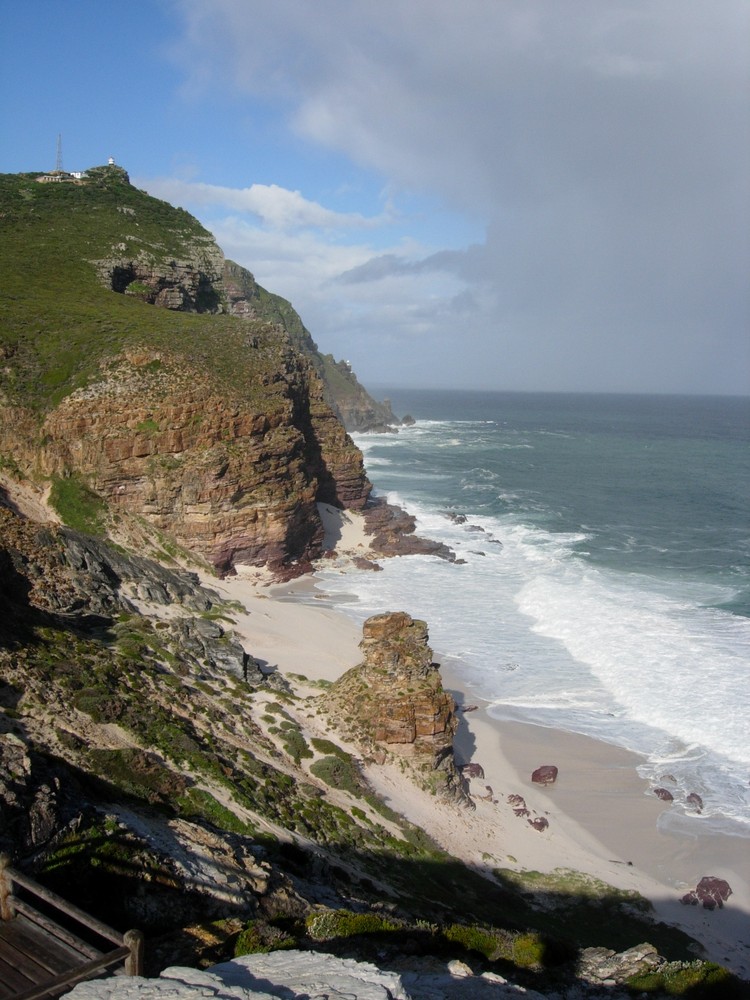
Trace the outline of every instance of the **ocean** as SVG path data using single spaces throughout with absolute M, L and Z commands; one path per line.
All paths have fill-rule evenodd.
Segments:
M 382 571 L 321 572 L 318 586 L 357 621 L 387 610 L 403 610 L 428 622 L 431 646 L 476 696 L 491 702 L 491 715 L 581 733 L 643 754 L 641 773 L 654 787 L 669 787 L 676 800 L 659 821 L 673 832 L 750 834 L 750 399 L 694 397 L 385 390 L 398 415 L 411 414 L 417 423 L 394 434 L 355 435 L 376 491 L 416 516 L 419 534 L 447 543 L 460 561 L 452 563 L 433 557 L 410 556 L 381 561 Z M 684 805 L 688 793 L 698 793 L 704 804 L 700 816 Z

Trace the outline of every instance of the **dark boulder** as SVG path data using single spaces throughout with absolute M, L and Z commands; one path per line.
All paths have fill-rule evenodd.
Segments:
M 485 775 L 483 767 L 478 763 L 473 762 L 467 764 L 462 767 L 462 774 L 467 778 L 477 778 L 484 779 Z
M 681 903 L 688 905 L 700 905 L 709 910 L 713 910 L 717 907 L 721 909 L 732 893 L 732 889 L 726 881 L 715 876 L 705 876 L 700 881 L 695 889 L 681 897 Z
M 533 772 L 531 778 L 533 783 L 545 785 L 553 784 L 556 780 L 558 775 L 558 768 L 554 765 L 542 765 Z

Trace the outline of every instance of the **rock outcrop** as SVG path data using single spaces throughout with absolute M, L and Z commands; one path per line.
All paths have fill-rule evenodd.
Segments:
M 341 677 L 326 696 L 327 709 L 353 721 L 353 735 L 368 753 L 378 758 L 385 751 L 410 760 L 427 784 L 436 791 L 462 802 L 468 802 L 453 756 L 453 739 L 457 725 L 456 707 L 452 697 L 443 689 L 438 665 L 433 662 L 426 624 L 401 611 L 372 616 L 363 624 L 363 638 L 360 644 L 364 661 Z
M 371 550 L 380 556 L 409 555 L 433 555 L 454 562 L 458 561 L 454 552 L 442 543 L 416 535 L 416 519 L 401 508 L 388 503 L 384 497 L 376 497 L 371 499 L 364 510 L 366 529 L 371 538 Z

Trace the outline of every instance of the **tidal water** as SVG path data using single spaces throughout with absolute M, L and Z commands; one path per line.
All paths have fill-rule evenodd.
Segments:
M 391 399 L 396 414 L 411 413 L 417 423 L 394 434 L 357 435 L 375 491 L 416 515 L 419 533 L 449 544 L 461 562 L 411 556 L 382 561 L 383 572 L 322 573 L 321 584 L 357 620 L 387 610 L 403 610 L 428 622 L 432 647 L 491 708 L 492 715 L 586 734 L 645 754 L 642 776 L 673 791 L 676 803 L 661 816 L 666 827 L 750 836 L 750 400 L 733 398 L 483 393 L 379 390 Z M 705 806 L 699 817 L 684 806 L 687 793 L 699 793 Z

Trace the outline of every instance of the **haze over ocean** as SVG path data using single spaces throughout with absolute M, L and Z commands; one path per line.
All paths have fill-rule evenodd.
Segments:
M 418 422 L 395 433 L 357 435 L 375 489 L 417 516 L 419 533 L 449 544 L 463 563 L 413 556 L 382 560 L 383 572 L 322 573 L 322 587 L 358 620 L 385 610 L 405 610 L 429 623 L 431 645 L 477 694 L 493 703 L 491 715 L 584 733 L 647 755 L 643 776 L 675 793 L 675 805 L 661 816 L 666 828 L 750 836 L 750 684 L 750 398 L 503 393 L 377 389 L 377 396 L 388 395 L 397 414 L 411 413 Z M 704 812 L 697 817 L 682 804 L 690 791 L 703 798 Z

